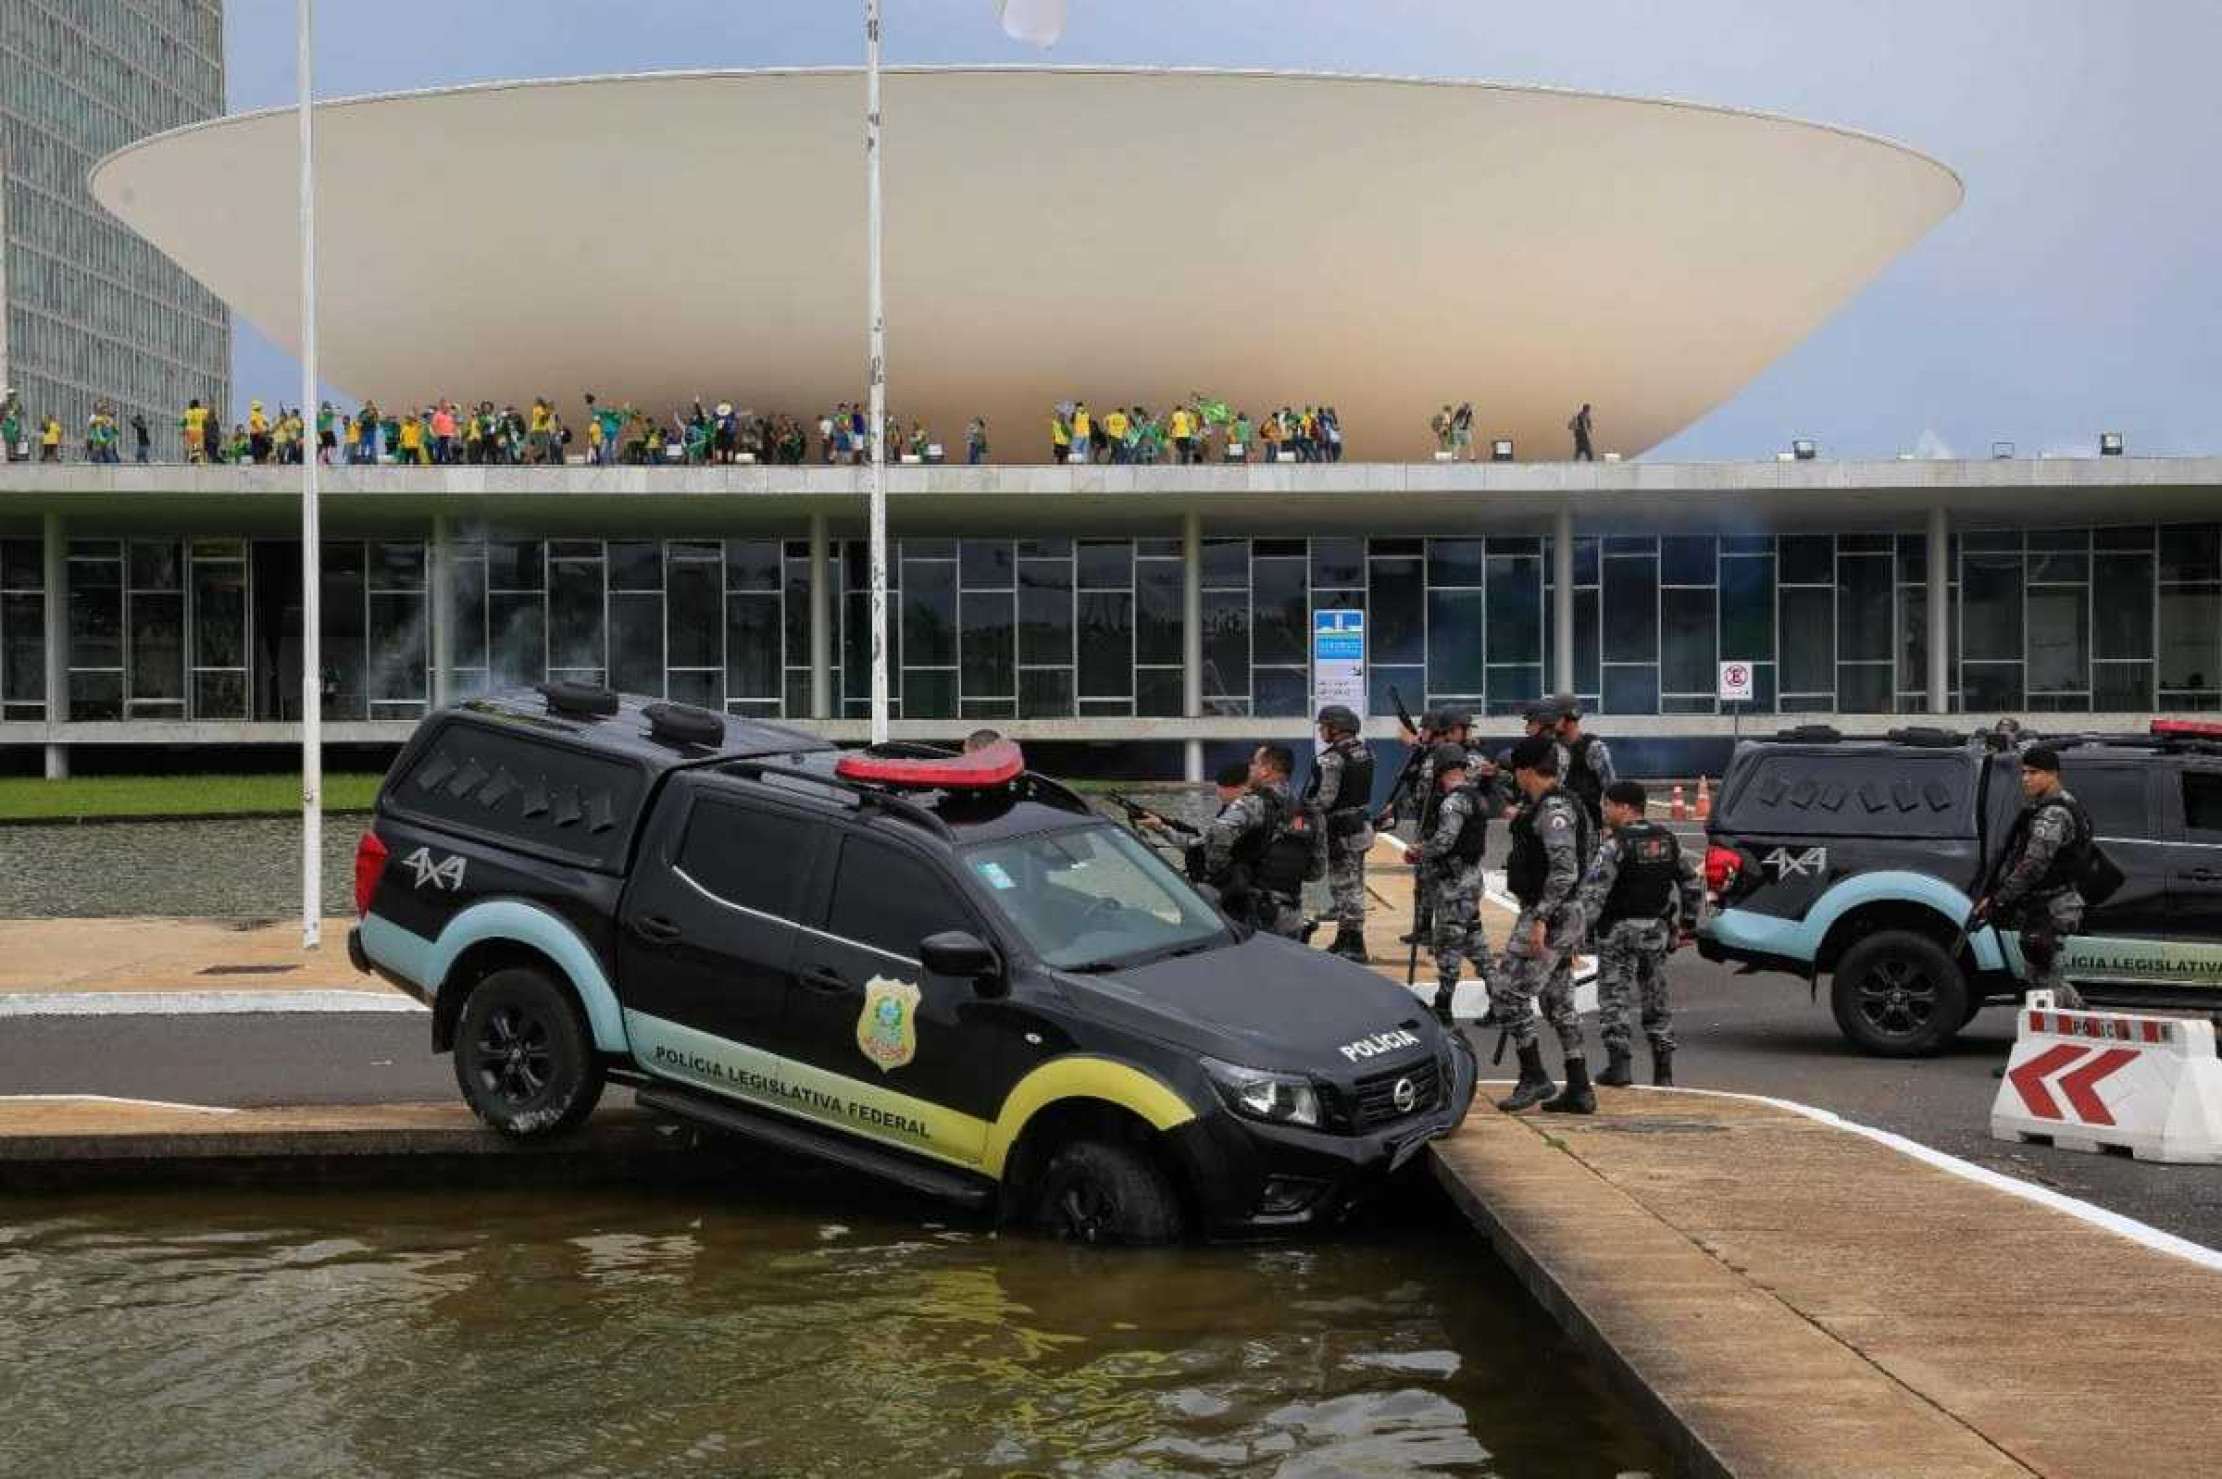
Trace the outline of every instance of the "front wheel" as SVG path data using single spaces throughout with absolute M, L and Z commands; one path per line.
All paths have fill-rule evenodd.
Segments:
M 1164 1244 L 1179 1240 L 1183 1230 L 1182 1208 L 1172 1185 L 1147 1152 L 1136 1146 L 1104 1140 L 1081 1139 L 1067 1143 L 1054 1153 L 1035 1186 L 1030 1219 L 1038 1230 L 1074 1242 L 1134 1245 Z
M 544 1138 L 566 1131 L 583 1121 L 600 1099 L 605 1075 L 570 995 L 538 969 L 518 968 L 491 973 L 474 988 L 463 1005 L 452 1052 L 455 1076 L 465 1100 L 478 1117 L 500 1133 L 518 1139 Z
M 1930 937 L 1909 931 L 1886 930 L 1867 936 L 1845 952 L 1833 972 L 1831 1006 L 1845 1037 L 1867 1054 L 1888 1057 L 1932 1056 L 1954 1038 L 1971 1015 L 1968 983 L 1956 962 Z

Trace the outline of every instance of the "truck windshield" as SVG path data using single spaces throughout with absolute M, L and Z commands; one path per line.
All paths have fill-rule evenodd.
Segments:
M 965 862 L 1013 925 L 1050 967 L 1069 970 L 1103 969 L 1200 946 L 1226 937 L 1224 921 L 1178 874 L 1127 832 L 1107 824 L 976 845 L 964 851 Z

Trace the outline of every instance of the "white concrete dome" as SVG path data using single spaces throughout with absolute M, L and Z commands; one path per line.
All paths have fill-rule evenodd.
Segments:
M 1250 72 L 1026 68 L 890 69 L 885 81 L 890 406 L 955 447 L 969 416 L 986 414 L 999 461 L 1045 458 L 1048 406 L 1065 397 L 1162 407 L 1193 389 L 1259 414 L 1284 403 L 1338 406 L 1353 459 L 1426 456 L 1428 415 L 1444 401 L 1474 400 L 1480 437 L 1512 436 L 1522 458 L 1565 456 L 1573 408 L 1595 402 L 1599 450 L 1644 451 L 1731 396 L 1959 204 L 1958 178 L 1920 153 L 1841 129 L 1715 108 L 1482 84 Z M 585 389 L 660 412 L 694 397 L 804 415 L 863 395 L 866 361 L 861 79 L 856 69 L 658 74 L 483 86 L 319 104 L 320 353 L 327 382 L 390 406 L 442 396 L 519 402 L 546 392 L 574 416 Z M 283 109 L 193 125 L 120 150 L 94 169 L 93 194 L 283 346 L 298 345 L 295 119 Z

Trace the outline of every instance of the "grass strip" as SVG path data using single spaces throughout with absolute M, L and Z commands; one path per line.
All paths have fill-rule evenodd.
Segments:
M 197 818 L 295 813 L 301 806 L 301 785 L 297 774 L 251 774 L 247 775 L 94 776 L 52 780 L 33 777 L 0 777 L 0 821 L 73 820 L 125 817 Z M 328 773 L 324 778 L 324 809 L 335 812 L 368 811 L 383 776 L 364 773 Z

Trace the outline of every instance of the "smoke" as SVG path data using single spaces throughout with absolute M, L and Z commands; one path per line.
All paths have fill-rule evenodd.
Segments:
M 1934 428 L 1923 430 L 1912 450 L 1912 456 L 1918 460 L 1956 460 L 1957 455 L 1953 449 Z

